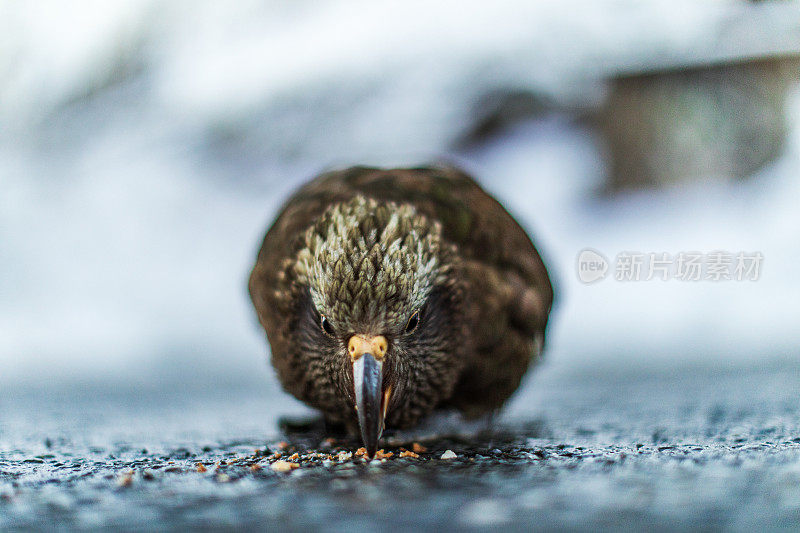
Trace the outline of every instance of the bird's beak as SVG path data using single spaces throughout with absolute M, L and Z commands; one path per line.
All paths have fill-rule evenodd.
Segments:
M 367 454 L 371 459 L 375 455 L 383 429 L 385 416 L 391 389 L 383 390 L 383 362 L 388 346 L 388 342 L 384 336 L 375 336 L 355 335 L 348 341 L 348 350 L 353 366 L 353 375 L 357 412 L 361 435 Z

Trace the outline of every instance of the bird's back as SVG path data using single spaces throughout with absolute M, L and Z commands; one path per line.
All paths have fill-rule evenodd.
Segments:
M 250 292 L 275 352 L 281 350 L 281 311 L 273 307 L 267 287 L 276 286 L 273 276 L 280 272 L 282 263 L 294 254 L 303 231 L 331 205 L 361 195 L 383 201 L 412 204 L 418 212 L 440 222 L 444 237 L 456 245 L 461 259 L 462 275 L 466 278 L 471 338 L 463 341 L 471 344 L 464 370 L 448 403 L 470 415 L 478 415 L 497 408 L 514 392 L 531 361 L 538 359 L 544 339 L 544 333 L 553 297 L 553 292 L 547 271 L 530 238 L 505 209 L 466 174 L 452 167 L 426 167 L 403 169 L 381 169 L 365 167 L 355 167 L 324 174 L 303 187 L 289 199 L 265 238 L 250 283 Z

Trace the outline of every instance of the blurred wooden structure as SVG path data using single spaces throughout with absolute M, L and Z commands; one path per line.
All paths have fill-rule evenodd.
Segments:
M 800 77 L 800 55 L 780 55 L 769 57 L 746 58 L 683 68 L 673 68 L 618 76 L 611 81 L 609 95 L 599 115 L 597 124 L 607 151 L 607 187 L 610 191 L 646 187 L 667 187 L 690 180 L 711 178 L 736 179 L 747 177 L 775 159 L 783 151 L 787 129 L 787 96 Z
M 624 189 L 650 187 L 667 187 L 697 179 L 743 179 L 778 158 L 784 148 L 787 130 L 787 99 L 800 79 L 800 5 L 795 2 L 765 2 L 757 4 L 742 2 L 710 32 L 684 41 L 680 45 L 617 67 L 609 79 L 608 96 L 595 118 L 606 148 L 607 172 L 606 189 L 611 192 Z

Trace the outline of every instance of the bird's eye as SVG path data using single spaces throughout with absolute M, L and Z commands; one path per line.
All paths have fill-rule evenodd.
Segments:
M 323 330 L 326 333 L 331 336 L 334 336 L 335 334 L 333 327 L 328 319 L 323 315 L 320 320 L 320 326 Z
M 405 328 L 405 333 L 409 334 L 413 332 L 417 327 L 419 323 L 420 314 L 419 311 L 415 311 L 411 316 L 408 321 Z

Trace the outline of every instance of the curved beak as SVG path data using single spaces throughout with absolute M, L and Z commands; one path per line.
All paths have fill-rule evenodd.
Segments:
M 359 425 L 363 443 L 367 451 L 368 457 L 373 458 L 378 448 L 378 442 L 383 431 L 386 409 L 391 389 L 383 390 L 383 362 L 388 346 L 387 340 L 383 336 L 369 337 L 361 335 L 355 335 L 348 341 L 348 350 L 353 366 L 353 375 L 356 403 Z

